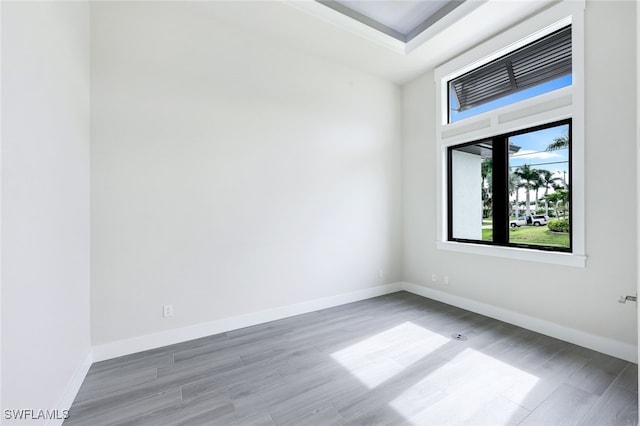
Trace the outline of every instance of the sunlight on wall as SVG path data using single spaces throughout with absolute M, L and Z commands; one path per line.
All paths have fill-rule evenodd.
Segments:
M 506 424 L 513 420 L 523 408 L 505 396 L 517 395 L 523 399 L 536 385 L 539 378 L 510 365 L 472 349 L 465 349 L 450 361 L 432 372 L 427 372 L 424 378 L 409 388 L 390 403 L 391 407 L 413 424 L 481 424 Z
M 379 385 L 403 370 L 409 366 L 450 341 L 449 339 L 425 329 L 410 322 L 406 322 L 339 351 L 334 352 L 331 356 L 370 389 Z

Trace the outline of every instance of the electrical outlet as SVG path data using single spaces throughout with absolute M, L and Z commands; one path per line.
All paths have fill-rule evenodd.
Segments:
M 163 305 L 163 317 L 169 317 L 173 316 L 173 306 L 170 304 L 166 305 Z
M 444 286 L 445 285 L 449 285 L 449 276 L 447 276 L 445 275 L 443 279 Z
M 384 277 L 384 273 L 383 269 L 379 269 L 378 274 L 379 279 L 382 280 Z
M 437 280 L 437 275 L 434 273 L 433 275 L 432 273 L 431 280 L 434 282 L 438 281 Z

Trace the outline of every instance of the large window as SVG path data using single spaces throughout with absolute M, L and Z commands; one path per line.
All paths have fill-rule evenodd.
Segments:
M 571 154 L 571 124 L 570 119 L 507 134 L 499 135 L 479 141 L 448 147 L 448 236 L 451 241 L 469 242 L 557 251 L 570 251 L 571 247 Z
M 437 245 L 439 249 L 580 267 L 585 267 L 584 132 L 584 1 L 562 1 L 437 67 L 434 73 L 436 85 L 436 136 L 438 180 L 437 190 L 438 234 Z

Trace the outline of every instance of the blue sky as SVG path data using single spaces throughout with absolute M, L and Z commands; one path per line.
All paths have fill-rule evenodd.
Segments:
M 454 109 L 458 107 L 452 91 L 450 91 L 450 122 L 454 122 L 466 118 L 488 111 L 519 101 L 533 97 L 537 95 L 568 86 L 572 85 L 572 75 L 570 74 L 550 81 L 521 91 L 461 112 L 456 112 Z
M 520 147 L 520 150 L 512 155 L 509 160 L 510 167 L 518 167 L 527 164 L 536 169 L 548 170 L 555 174 L 555 177 L 564 176 L 568 184 L 568 160 L 569 152 L 568 148 L 555 151 L 546 151 L 547 146 L 554 141 L 555 137 L 561 137 L 568 134 L 569 127 L 568 124 L 558 126 L 515 136 L 509 138 L 509 142 Z

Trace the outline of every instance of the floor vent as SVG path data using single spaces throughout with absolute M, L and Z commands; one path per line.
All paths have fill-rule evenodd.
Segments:
M 467 340 L 467 337 L 460 333 L 453 333 L 451 336 L 452 338 L 456 340 L 463 341 Z

